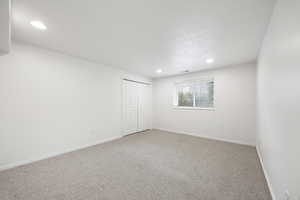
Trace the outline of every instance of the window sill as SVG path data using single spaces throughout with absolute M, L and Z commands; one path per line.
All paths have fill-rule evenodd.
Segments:
M 206 108 L 202 107 L 189 107 L 177 106 L 172 107 L 175 109 L 182 110 L 204 110 L 213 111 L 216 109 L 214 107 L 210 107 Z

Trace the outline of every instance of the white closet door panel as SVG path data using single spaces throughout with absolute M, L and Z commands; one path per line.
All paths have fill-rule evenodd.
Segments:
M 152 93 L 152 85 L 148 85 L 147 90 L 146 104 L 147 112 L 146 110 L 147 115 L 146 113 L 147 124 L 146 128 L 148 129 L 152 129 L 152 111 L 153 109 L 152 104 L 153 106 L 152 97 L 153 99 L 152 95 L 153 91 Z
M 124 120 L 123 118 L 124 124 L 124 132 L 125 134 L 129 134 L 134 133 L 138 131 L 138 110 L 139 94 L 138 92 L 139 88 L 137 84 L 136 83 L 127 81 L 123 81 L 124 102 L 123 109 L 124 107 Z

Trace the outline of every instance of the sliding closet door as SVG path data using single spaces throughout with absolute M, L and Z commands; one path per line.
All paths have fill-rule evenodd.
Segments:
M 123 85 L 123 123 L 124 131 L 123 129 L 124 135 L 125 135 L 133 133 L 138 132 L 138 122 L 139 96 L 139 86 L 137 83 L 123 80 Z
M 141 83 L 137 83 L 132 81 L 123 80 L 123 134 L 125 135 L 142 131 L 152 128 L 152 89 L 151 85 Z

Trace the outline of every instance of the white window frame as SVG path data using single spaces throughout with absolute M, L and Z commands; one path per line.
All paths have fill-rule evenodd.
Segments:
M 175 82 L 174 87 L 173 108 L 175 109 L 184 110 L 207 110 L 214 111 L 215 109 L 215 81 L 213 77 L 203 77 L 201 78 L 191 80 L 187 80 L 179 82 Z M 182 85 L 186 84 L 189 85 L 194 84 L 201 81 L 213 81 L 214 83 L 214 98 L 213 107 L 197 107 L 191 106 L 193 107 L 185 106 L 178 106 L 178 85 Z M 194 98 L 194 103 L 192 104 L 195 104 L 195 95 Z

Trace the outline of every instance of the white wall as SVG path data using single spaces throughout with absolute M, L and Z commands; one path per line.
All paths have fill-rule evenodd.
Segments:
M 300 14 L 300 0 L 278 0 L 273 15 L 270 26 L 265 39 L 259 60 L 258 71 L 258 113 L 259 125 L 258 146 L 269 182 L 274 196 L 277 200 L 285 199 L 284 194 L 285 190 L 289 190 L 291 196 L 291 200 L 300 200 L 300 108 L 299 104 L 300 100 L 300 28 L 299 24 Z
M 141 81 L 151 82 L 151 80 L 115 69 L 53 52 L 21 44 L 13 44 L 11 53 L 0 57 L 0 169 L 6 168 L 24 162 L 39 159 L 111 138 L 119 137 L 121 134 L 122 78 L 129 78 Z
M 11 1 L 9 0 L 1 0 L 0 3 L 0 55 L 8 53 L 10 49 L 11 31 Z
M 195 73 L 167 78 L 158 79 L 153 82 L 154 120 L 154 128 L 168 130 L 182 133 L 186 133 L 206 137 L 246 144 L 255 145 L 256 135 L 256 122 L 255 118 L 256 114 L 256 68 L 255 64 L 244 64 L 244 65 L 210 71 Z M 173 99 L 174 83 L 180 81 L 195 79 L 204 76 L 213 76 L 215 80 L 215 111 L 205 110 L 179 110 L 173 108 Z

